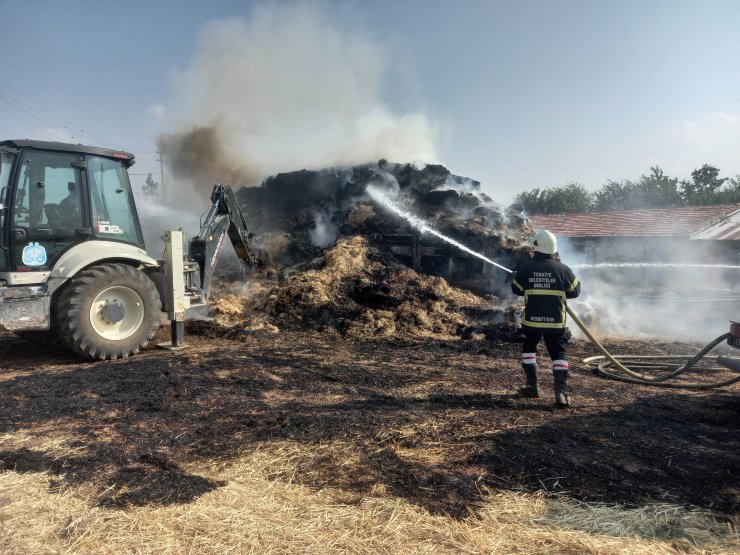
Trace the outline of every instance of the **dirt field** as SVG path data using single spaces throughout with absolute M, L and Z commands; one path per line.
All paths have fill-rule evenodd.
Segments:
M 0 332 L 0 524 L 0 552 L 228 552 L 400 552 L 426 553 L 543 552 L 732 552 L 737 550 L 737 517 L 740 498 L 740 397 L 737 386 L 719 391 L 689 392 L 618 384 L 598 378 L 576 361 L 595 352 L 577 340 L 571 350 L 573 408 L 557 411 L 552 406 L 550 370 L 542 371 L 544 397 L 522 400 L 511 395 L 521 383 L 517 344 L 486 341 L 350 341 L 328 333 L 228 331 L 206 322 L 190 323 L 187 349 L 173 352 L 149 348 L 129 360 L 85 363 L 62 349 L 35 347 L 6 332 Z M 695 346 L 633 342 L 606 343 L 617 352 L 676 354 L 696 351 Z M 636 511 L 651 512 L 650 528 L 623 525 Z M 267 508 L 284 516 L 236 522 L 237 515 L 266 513 Z M 222 495 L 252 495 L 235 509 Z M 609 522 L 588 527 L 600 511 L 610 511 Z M 202 524 L 173 532 L 172 523 L 186 520 Z M 555 508 L 568 506 L 569 517 L 553 521 Z M 298 497 L 309 504 L 296 509 Z M 504 501 L 510 516 L 501 517 Z M 167 340 L 164 327 L 157 340 Z

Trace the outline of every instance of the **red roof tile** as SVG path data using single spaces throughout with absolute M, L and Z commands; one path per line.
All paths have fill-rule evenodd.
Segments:
M 528 216 L 536 229 L 546 229 L 557 235 L 568 237 L 639 236 L 657 236 L 690 237 L 695 233 L 716 223 L 740 210 L 740 204 L 725 205 L 665 208 L 611 212 L 563 214 L 545 214 Z M 729 233 L 722 233 L 724 239 L 735 238 L 732 229 L 724 229 Z

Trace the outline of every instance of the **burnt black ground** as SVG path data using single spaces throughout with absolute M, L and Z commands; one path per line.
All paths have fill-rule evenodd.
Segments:
M 577 360 L 594 353 L 587 344 L 575 341 L 571 350 L 573 408 L 556 411 L 552 406 L 550 370 L 542 370 L 543 398 L 521 400 L 512 395 L 521 382 L 517 344 L 473 341 L 352 341 L 324 333 L 229 333 L 210 325 L 190 326 L 189 349 L 172 352 L 149 348 L 131 359 L 108 362 L 85 362 L 62 349 L 34 346 L 6 332 L 0 332 L 0 472 L 50 472 L 52 491 L 86 483 L 99 489 L 101 506 L 185 503 L 223 484 L 201 473 L 187 472 L 184 467 L 230 462 L 255 450 L 290 444 L 298 454 L 271 475 L 276 481 L 289 478 L 313 488 L 335 487 L 344 502 L 355 502 L 376 486 L 434 512 L 463 517 L 476 509 L 487 488 L 563 495 L 582 500 L 638 505 L 658 501 L 695 506 L 736 515 L 740 498 L 740 398 L 737 387 L 696 393 L 614 383 L 595 376 Z M 695 352 L 696 346 L 631 341 L 611 343 L 616 353 L 670 354 Z M 52 437 L 65 456 L 48 449 Z M 157 340 L 167 340 L 164 328 Z

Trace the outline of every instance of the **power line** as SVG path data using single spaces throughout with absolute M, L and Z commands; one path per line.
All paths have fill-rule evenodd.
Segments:
M 57 114 L 26 95 L 11 85 L 0 79 L 0 85 L 12 91 L 28 102 L 12 98 L 7 92 L 0 91 L 1 94 L 17 108 L 31 115 L 46 125 L 55 126 L 61 126 L 69 132 L 71 137 L 76 139 L 70 126 L 86 138 L 96 142 L 106 143 L 120 150 L 129 150 L 124 146 L 99 136 L 83 129 L 66 118 Z M 42 117 L 30 111 L 29 103 L 63 123 L 60 124 L 48 119 L 46 115 Z M 133 151 L 134 153 L 143 154 L 148 150 L 143 148 L 139 151 Z M 35 126 L 37 129 L 41 129 Z
M 28 109 L 23 105 L 12 98 L 6 96 L 4 92 L 0 90 L 0 101 L 4 103 L 7 107 L 23 113 L 33 118 L 46 127 L 54 128 L 59 127 L 56 123 L 42 117 L 36 113 Z M 74 136 L 70 134 L 70 137 L 74 138 Z M 34 125 L 38 129 L 42 129 L 37 127 Z
M 63 141 L 67 137 L 63 137 L 57 130 L 53 129 L 46 129 L 38 127 L 36 124 L 32 123 L 25 119 L 1 107 L 0 106 L 0 110 L 26 124 L 40 131 L 50 132 L 48 133 L 56 134 L 58 139 Z
M 63 142 L 68 141 L 70 138 L 75 139 L 77 138 L 73 135 L 66 136 L 58 130 L 52 127 L 40 127 L 36 124 L 0 106 L 0 111 L 5 113 L 10 116 L 41 132 L 48 133 L 54 135 L 56 139 Z M 154 156 L 147 153 L 139 152 L 137 158 L 141 159 L 148 157 L 150 161 L 155 160 Z M 151 173 L 156 173 L 160 171 L 160 167 L 145 173 L 129 173 L 129 175 L 148 175 Z M 31 113 L 29 115 L 33 116 L 44 124 L 49 125 L 49 121 L 45 121 Z M 1 97 L 0 100 L 4 100 Z
M 61 116 L 50 110 L 4 81 L 0 80 L 0 84 L 12 91 L 39 109 L 43 111 L 67 125 L 63 125 L 63 127 L 71 126 L 78 130 L 82 134 L 99 141 L 113 145 L 118 148 L 126 149 L 125 147 L 86 131 L 69 120 Z M 3 94 L 7 96 L 7 92 Z

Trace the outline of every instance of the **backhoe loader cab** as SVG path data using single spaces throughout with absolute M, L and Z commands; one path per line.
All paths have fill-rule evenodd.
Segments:
M 0 178 L 2 189 L 2 243 L 3 251 L 0 255 L 0 269 L 6 274 L 0 277 L 10 285 L 18 283 L 43 283 L 62 256 L 74 247 L 83 244 L 90 248 L 90 241 L 109 241 L 126 244 L 144 250 L 144 244 L 126 169 L 135 162 L 132 154 L 98 148 L 34 141 L 4 141 L 0 145 L 3 163 Z
M 0 143 L 0 325 L 35 342 L 62 342 L 84 357 L 106 359 L 126 357 L 136 352 L 154 336 L 163 309 L 167 310 L 181 341 L 185 309 L 205 304 L 218 252 L 227 231 L 241 259 L 251 265 L 257 258 L 244 219 L 229 187 L 221 184 L 214 188 L 213 203 L 199 236 L 191 239 L 189 253 L 184 253 L 182 232 L 167 231 L 164 262 L 147 256 L 127 170 L 134 162 L 133 154 L 96 147 L 50 142 L 17 140 Z

